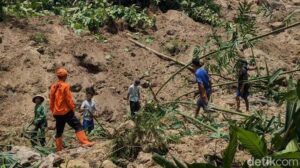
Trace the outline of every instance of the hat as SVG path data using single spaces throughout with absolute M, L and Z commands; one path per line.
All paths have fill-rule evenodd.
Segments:
M 63 68 L 59 68 L 58 70 L 57 68 L 56 75 L 59 77 L 64 77 L 68 75 L 68 74 L 67 70 Z
M 40 95 L 37 95 L 32 98 L 32 102 L 35 103 L 35 99 L 38 98 L 39 98 L 43 101 L 42 102 L 46 99 L 44 97 Z

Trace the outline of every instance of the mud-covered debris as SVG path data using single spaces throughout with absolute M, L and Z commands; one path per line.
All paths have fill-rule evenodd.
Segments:
M 75 84 L 70 87 L 70 90 L 73 92 L 80 92 L 82 88 L 82 85 L 78 83 Z

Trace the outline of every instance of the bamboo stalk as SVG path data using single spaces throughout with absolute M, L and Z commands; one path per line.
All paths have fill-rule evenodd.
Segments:
M 256 40 L 270 35 L 281 32 L 282 31 L 293 27 L 298 26 L 300 25 L 300 22 L 296 22 L 296 23 L 286 27 L 278 29 L 274 31 L 258 36 L 255 37 L 246 41 L 243 41 L 238 45 L 242 44 Z M 184 65 L 184 67 L 179 70 L 172 75 L 163 85 L 159 90 L 157 93 L 157 95 L 162 88 L 163 87 L 173 78 L 182 71 L 187 68 L 192 64 L 191 60 L 188 64 Z M 221 51 L 225 50 L 232 47 L 234 45 L 230 45 L 228 46 L 227 46 L 220 48 L 205 55 L 199 58 L 200 59 L 202 59 Z
M 165 82 L 163 84 L 158 90 L 155 95 L 157 96 L 161 90 L 165 87 L 167 83 L 173 79 L 173 77 L 174 77 L 178 74 L 185 69 L 187 69 L 185 68 L 191 65 L 185 65 L 185 66 L 181 68 L 177 71 Z
M 155 54 L 160 57 L 164 58 L 164 59 L 172 61 L 177 64 L 182 66 L 186 66 L 186 64 L 182 62 L 176 60 L 171 57 L 161 53 L 149 47 L 148 47 L 145 45 L 131 38 L 128 40 L 130 41 L 138 46 L 147 50 Z M 193 69 L 190 67 L 187 68 L 192 71 Z
M 201 125 L 206 128 L 214 132 L 218 132 L 219 131 L 215 128 L 209 125 L 205 124 L 202 122 L 198 120 L 183 113 L 179 112 L 178 114 L 179 114 L 187 118 L 200 125 Z

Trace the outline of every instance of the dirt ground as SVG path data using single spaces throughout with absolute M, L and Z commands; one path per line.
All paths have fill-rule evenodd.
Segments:
M 168 61 L 163 60 L 152 53 L 135 45 L 128 40 L 128 32 L 139 38 L 139 41 L 158 51 L 169 55 L 165 48 L 169 41 L 175 41 L 188 46 L 173 57 L 182 62 L 187 62 L 191 59 L 194 47 L 205 43 L 207 34 L 213 31 L 211 26 L 195 22 L 190 18 L 181 12 L 171 10 L 166 13 L 157 14 L 157 31 L 150 30 L 145 33 L 133 33 L 126 30 L 114 35 L 107 33 L 103 30 L 103 35 L 108 40 L 104 42 L 98 41 L 91 33 L 76 34 L 67 27 L 60 23 L 60 18 L 53 16 L 25 19 L 11 20 L 0 23 L 0 36 L 2 40 L 0 46 L 0 144 L 29 145 L 29 142 L 20 137 L 22 128 L 32 120 L 34 105 L 31 100 L 33 95 L 40 94 L 48 98 L 48 88 L 56 79 L 54 72 L 56 68 L 64 66 L 69 72 L 68 82 L 73 86 L 80 85 L 83 89 L 72 93 L 78 106 L 85 97 L 84 88 L 93 85 L 97 90 L 98 94 L 94 98 L 101 113 L 100 119 L 106 128 L 115 128 L 127 119 L 129 111 L 126 99 L 127 89 L 134 79 L 142 77 L 142 83 L 149 81 L 155 84 L 155 92 L 179 67 Z M 297 69 L 297 62 L 300 62 L 300 26 L 267 37 L 258 42 L 253 50 L 262 73 L 265 73 L 264 66 L 264 58 L 268 61 L 270 72 L 280 68 L 287 70 Z M 204 161 L 204 155 L 214 153 L 221 154 L 228 142 L 222 140 L 211 139 L 201 135 L 186 137 L 178 144 L 171 144 L 170 153 L 187 162 Z M 157 98 L 162 101 L 170 101 L 196 87 L 191 81 L 195 79 L 189 71 L 184 71 L 168 84 Z M 258 35 L 272 31 L 272 23 L 280 21 L 290 12 L 300 7 L 296 0 L 285 0 L 276 10 L 272 19 L 257 16 L 258 24 Z M 220 107 L 235 109 L 235 90 L 231 88 L 215 88 L 213 96 L 213 102 Z M 281 115 L 284 119 L 284 106 L 279 107 L 274 103 L 267 104 L 257 103 L 263 98 L 259 93 L 251 96 L 252 105 L 250 111 L 263 110 L 269 117 Z M 233 19 L 238 5 L 237 1 L 220 1 L 224 18 Z M 152 163 L 146 164 L 140 159 L 134 163 L 130 163 L 129 167 L 157 167 Z M 33 39 L 38 34 L 44 34 L 48 42 L 37 43 Z M 151 100 L 151 93 L 146 89 L 142 89 L 143 101 Z M 245 50 L 243 54 L 247 58 L 251 58 L 251 50 Z M 49 112 L 49 125 L 53 127 L 53 118 Z M 219 113 L 216 118 L 222 122 L 223 116 Z M 99 142 L 98 146 L 105 146 L 107 142 Z M 295 18 L 299 20 L 300 15 L 296 13 Z M 300 78 L 299 71 L 294 77 Z M 192 111 L 186 112 L 192 116 Z

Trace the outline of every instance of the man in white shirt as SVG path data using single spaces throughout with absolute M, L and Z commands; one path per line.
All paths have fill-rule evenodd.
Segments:
M 128 98 L 130 105 L 131 116 L 134 117 L 139 110 L 140 108 L 140 81 L 135 79 L 134 84 L 130 85 L 129 89 L 128 90 L 127 100 Z

